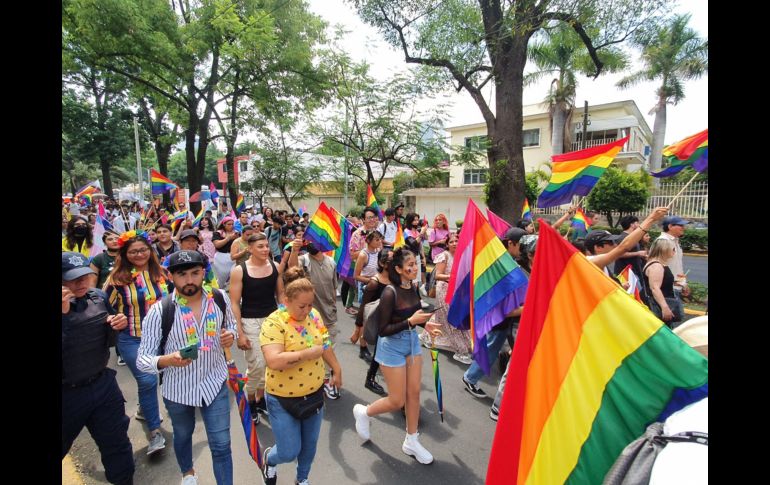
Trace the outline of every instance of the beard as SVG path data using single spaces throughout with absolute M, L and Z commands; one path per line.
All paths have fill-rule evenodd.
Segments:
M 202 288 L 203 287 L 192 284 L 189 284 L 180 288 L 180 292 L 185 296 L 190 297 L 196 295 Z

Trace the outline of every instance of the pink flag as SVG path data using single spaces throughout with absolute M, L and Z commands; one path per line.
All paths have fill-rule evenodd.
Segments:
M 509 223 L 495 214 L 489 209 L 487 207 L 487 217 L 490 224 L 494 230 L 498 237 L 503 238 L 507 230 L 512 227 Z

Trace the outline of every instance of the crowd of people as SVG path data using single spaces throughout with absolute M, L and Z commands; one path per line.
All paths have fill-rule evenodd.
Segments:
M 248 383 L 244 389 L 253 421 L 269 420 L 276 445 L 264 450 L 262 474 L 266 485 L 277 483 L 277 465 L 297 460 L 296 484 L 307 485 L 322 422 L 324 401 L 340 398 L 343 370 L 335 354 L 338 331 L 337 297 L 354 325 L 349 341 L 358 347 L 365 387 L 380 397 L 367 405 L 359 403 L 352 408 L 356 431 L 363 441 L 371 439 L 370 426 L 374 416 L 401 410 L 407 419 L 402 451 L 424 465 L 433 462 L 433 456 L 419 441 L 422 346 L 450 352 L 455 360 L 468 366 L 461 383 L 475 399 L 488 396 L 478 384 L 484 372 L 471 353 L 471 335 L 448 323 L 445 299 L 460 237 L 449 228 L 445 214 L 436 214 L 432 226 L 414 213 L 403 214 L 403 203 L 386 210 L 382 222 L 375 207 L 349 217 L 356 228 L 351 235 L 349 251 L 356 268 L 352 279 L 338 276 L 335 261 L 303 236 L 309 217 L 273 209 L 245 210 L 235 218 L 225 204 L 207 213 L 194 228 L 190 217 L 175 225 L 168 224 L 168 211 L 154 205 L 144 212 L 135 204 L 108 202 L 102 253 L 93 254 L 93 209 L 62 203 L 62 412 L 78 407 L 80 415 L 62 425 L 62 458 L 85 425 L 100 447 L 108 481 L 112 483 L 132 483 L 133 461 L 123 397 L 108 363 L 109 348 L 115 345 L 119 365 L 127 365 L 136 382 L 140 404 L 134 416 L 146 423 L 148 456 L 164 449 L 158 387 L 173 428 L 173 447 L 184 485 L 199 483 L 193 464 L 192 443 L 196 407 L 203 416 L 216 484 L 232 484 L 227 366 L 223 350 L 234 345 L 246 355 Z M 571 242 L 611 278 L 630 264 L 642 284 L 644 299 L 656 315 L 672 327 L 682 319 L 682 296 L 688 293 L 679 241 L 687 221 L 678 217 L 667 217 L 667 208 L 657 208 L 641 222 L 632 215 L 620 220 L 624 232 L 616 237 L 607 231 L 573 232 Z M 528 277 L 531 273 L 538 239 L 534 222 L 526 220 L 511 228 L 499 239 Z M 513 348 L 524 306 L 513 310 L 487 334 L 488 361 L 507 362 L 506 343 Z M 501 365 L 502 376 L 489 414 L 496 421 L 508 369 Z M 663 233 L 647 251 L 648 230 L 661 221 Z M 397 225 L 403 227 L 404 245 L 395 249 Z M 435 292 L 435 308 L 424 301 L 431 286 Z M 376 326 L 373 340 L 364 337 L 370 321 Z M 572 207 L 553 226 L 558 227 L 575 212 Z M 427 259 L 435 266 L 429 277 Z M 376 380 L 379 372 L 384 377 L 384 386 Z M 597 215 L 587 210 L 590 223 Z

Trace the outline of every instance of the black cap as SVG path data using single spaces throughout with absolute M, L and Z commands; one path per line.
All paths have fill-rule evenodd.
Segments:
M 198 265 L 196 266 L 206 267 L 206 262 L 203 256 L 200 252 L 192 250 L 182 250 L 174 253 L 169 256 L 168 270 L 172 272 L 181 269 L 185 269 Z
M 522 237 L 528 234 L 526 230 L 516 227 L 509 228 L 501 239 L 504 241 L 510 241 L 516 243 L 518 243 Z
M 187 229 L 181 232 L 179 240 L 181 241 L 189 237 L 194 237 L 198 240 L 199 244 L 201 242 L 200 238 L 196 232 L 192 229 Z
M 605 242 L 611 242 L 616 243 L 619 236 L 611 234 L 611 233 L 605 230 L 595 230 L 588 233 L 585 239 L 585 244 L 587 248 L 591 249 L 598 244 Z
M 73 280 L 87 274 L 95 274 L 95 272 L 90 268 L 88 258 L 81 254 L 76 252 L 62 252 L 62 280 L 67 281 Z

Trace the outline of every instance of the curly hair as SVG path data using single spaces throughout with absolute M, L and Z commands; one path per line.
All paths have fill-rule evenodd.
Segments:
M 129 247 L 136 242 L 142 242 L 149 250 L 150 257 L 148 261 L 148 268 L 151 278 L 154 282 L 161 282 L 167 274 L 161 265 L 149 241 L 142 235 L 137 235 L 127 240 L 120 248 L 119 252 L 115 259 L 114 266 L 107 279 L 106 284 L 111 284 L 117 286 L 125 286 L 131 284 L 132 280 L 131 270 L 133 269 L 133 265 L 128 259 L 127 255 Z

